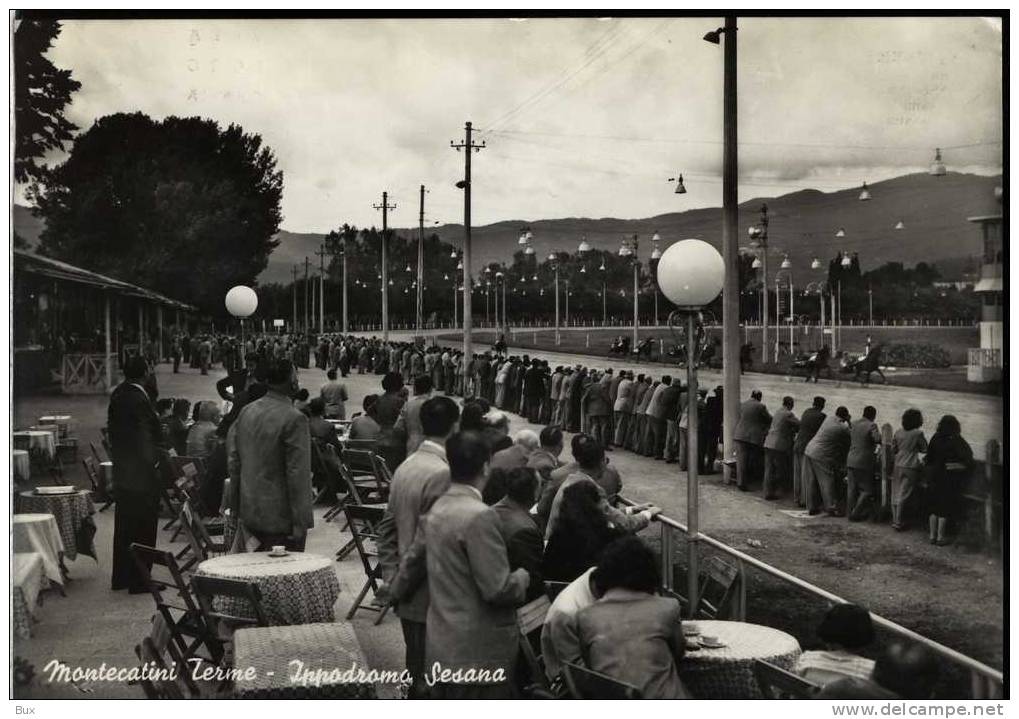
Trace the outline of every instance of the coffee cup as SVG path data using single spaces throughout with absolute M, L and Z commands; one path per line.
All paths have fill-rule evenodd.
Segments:
M 696 636 L 700 634 L 700 630 L 694 625 L 688 624 L 684 624 L 682 629 L 684 636 L 692 637 Z
M 709 645 L 719 644 L 720 642 L 718 638 L 719 637 L 707 635 L 702 635 L 701 640 L 702 644 Z
M 270 553 L 277 555 L 281 555 L 286 553 L 286 549 L 284 545 L 273 545 Z

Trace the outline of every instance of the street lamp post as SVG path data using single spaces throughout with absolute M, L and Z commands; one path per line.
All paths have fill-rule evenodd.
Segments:
M 766 358 L 768 347 L 769 299 L 768 294 L 768 229 L 769 221 L 767 204 L 761 204 L 760 217 L 758 225 L 751 226 L 748 231 L 751 240 L 757 243 L 760 248 L 760 267 L 762 271 L 762 357 Z
M 636 234 L 631 238 L 624 238 L 618 252 L 618 256 L 630 258 L 633 270 L 633 326 L 632 345 L 635 349 L 639 342 L 639 259 L 638 252 L 639 242 Z
M 661 238 L 657 231 L 652 235 L 653 250 L 650 259 L 649 268 L 653 272 L 654 292 L 654 325 L 656 328 L 659 324 L 659 302 L 658 304 L 659 288 L 657 274 L 657 266 L 662 255 L 659 245 Z
M 662 292 L 668 299 L 678 306 L 680 314 L 685 315 L 686 323 L 688 421 L 687 520 L 687 594 L 690 617 L 696 617 L 699 604 L 698 544 L 700 539 L 699 526 L 699 475 L 697 364 L 700 344 L 696 339 L 701 309 L 716 298 L 722 289 L 725 272 L 725 264 L 720 254 L 709 244 L 700 240 L 687 239 L 674 244 L 663 253 L 659 265 Z
M 565 325 L 568 327 L 570 323 L 569 309 L 570 285 L 570 280 L 567 278 L 565 281 Z
M 554 278 L 555 306 L 554 313 L 554 341 L 557 347 L 560 343 L 560 308 L 559 303 L 560 299 L 559 286 L 559 267 L 558 258 L 555 253 L 549 253 L 547 260 L 552 263 Z
M 603 320 L 602 325 L 603 327 L 607 326 L 607 312 L 606 289 L 606 267 L 603 259 L 599 268 L 602 284 L 602 298 Z
M 786 275 L 789 287 L 789 312 L 788 316 L 789 326 L 789 335 L 790 339 L 789 348 L 790 354 L 792 354 L 794 339 L 793 319 L 794 315 L 794 308 L 793 304 L 794 298 L 794 292 L 793 279 L 790 259 L 784 258 L 780 269 L 776 274 L 775 278 L 776 290 L 776 336 L 774 358 L 776 363 L 778 362 L 779 348 L 779 327 L 778 323 L 780 310 L 780 296 L 782 275 Z

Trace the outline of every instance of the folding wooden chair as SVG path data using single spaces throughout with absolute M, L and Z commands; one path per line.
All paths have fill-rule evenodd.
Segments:
M 542 697 L 552 694 L 552 689 L 547 679 L 544 662 L 541 653 L 540 634 L 551 604 L 547 596 L 543 595 L 517 609 L 516 618 L 519 635 L 519 646 L 530 673 L 530 680 L 524 688 L 524 695 Z
M 100 508 L 100 512 L 109 508 L 113 503 L 113 499 L 108 496 L 104 486 L 94 459 L 87 456 L 81 459 L 86 475 L 90 482 L 92 493 L 97 501 L 103 501 L 104 505 Z
M 227 547 L 224 541 L 217 542 L 213 540 L 205 526 L 198 517 L 192 506 L 189 498 L 185 497 L 181 507 L 180 523 L 189 544 L 176 555 L 176 559 L 183 559 L 190 551 L 192 555 L 181 568 L 186 571 L 202 561 L 209 558 L 227 552 Z
M 100 455 L 96 446 L 94 442 L 89 441 L 89 445 L 93 456 L 97 465 L 101 465 L 103 461 L 109 461 L 108 459 L 104 460 Z
M 727 617 L 731 608 L 730 605 L 735 595 L 734 589 L 739 579 L 739 570 L 715 555 L 707 560 L 698 595 L 699 597 L 698 616 L 711 619 Z
M 342 464 L 333 446 L 326 444 L 321 444 L 312 440 L 313 472 L 315 467 L 316 455 L 324 485 L 316 501 L 325 493 L 333 491 L 335 495 L 335 502 L 324 515 L 324 520 L 329 523 L 337 516 L 342 513 L 343 506 L 350 500 L 350 489 L 343 475 Z
M 160 613 L 152 616 L 152 625 L 149 636 L 144 638 L 140 646 L 143 653 L 148 653 L 149 657 L 155 657 L 157 661 L 163 662 L 168 669 L 175 668 L 176 679 L 156 678 L 155 683 L 162 682 L 174 686 L 179 690 L 183 689 L 179 698 L 199 698 L 201 694 L 197 683 L 194 679 L 192 669 L 187 663 L 186 657 L 182 655 L 178 648 L 172 640 L 172 634 L 164 618 Z M 136 654 L 141 655 L 136 646 Z M 144 680 L 140 680 L 143 684 L 144 689 Z
M 795 699 L 810 699 L 822 688 L 805 679 L 782 668 L 763 660 L 755 660 L 753 667 L 753 673 L 764 699 L 778 699 L 782 700 Z
M 366 543 L 370 541 L 373 545 L 377 538 L 375 528 L 383 518 L 385 511 L 383 507 L 365 505 L 347 504 L 344 508 L 353 542 L 361 559 L 366 578 L 365 584 L 355 599 L 346 617 L 349 621 L 360 608 L 380 613 L 374 624 L 379 625 L 389 610 L 389 605 L 383 607 L 362 603 L 370 588 L 374 596 L 378 590 L 378 581 L 381 577 L 381 568 L 377 560 L 377 551 L 367 548 Z
M 220 641 L 231 642 L 234 629 L 246 626 L 268 626 L 268 620 L 261 602 L 261 593 L 257 585 L 251 582 L 240 580 L 206 576 L 197 574 L 192 577 L 191 586 L 197 600 L 206 625 Z M 217 609 L 215 605 L 216 598 L 229 600 L 220 604 L 225 609 Z
M 157 611 L 164 621 L 168 631 L 182 656 L 186 659 L 196 656 L 200 646 L 205 646 L 212 661 L 219 664 L 223 655 L 223 647 L 207 626 L 181 569 L 172 553 L 134 542 L 131 546 L 132 557 L 143 576 L 155 603 Z M 158 577 L 154 573 L 155 568 L 163 568 Z M 169 601 L 164 593 L 171 593 Z M 177 601 L 172 597 L 175 592 Z
M 629 699 L 641 699 L 642 695 L 639 689 L 631 685 L 573 663 L 565 662 L 563 668 L 563 677 L 569 696 L 574 699 L 606 699 L 610 700 Z
M 189 676 L 189 670 L 183 663 L 178 666 L 173 661 L 169 667 L 164 660 L 164 654 L 156 646 L 150 637 L 144 637 L 141 643 L 135 646 L 135 653 L 142 665 L 147 665 L 155 670 L 149 672 L 149 678 L 139 678 L 138 683 L 142 686 L 146 699 L 185 699 L 186 697 L 179 684 L 171 676 Z

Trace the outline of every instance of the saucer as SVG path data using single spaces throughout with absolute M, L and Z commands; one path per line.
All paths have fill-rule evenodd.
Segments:
M 273 552 L 271 551 L 267 553 L 271 557 L 279 558 L 280 557 L 285 557 L 289 555 L 289 551 L 277 552 Z
M 726 643 L 720 641 L 712 643 L 705 642 L 703 639 L 698 642 L 702 648 L 714 649 L 727 647 Z

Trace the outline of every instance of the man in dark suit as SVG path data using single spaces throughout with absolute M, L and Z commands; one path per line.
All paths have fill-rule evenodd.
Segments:
M 108 412 L 108 427 L 113 465 L 114 494 L 116 501 L 113 546 L 112 590 L 128 589 L 131 594 L 148 592 L 145 578 L 139 572 L 130 554 L 130 545 L 135 542 L 149 546 L 156 546 L 160 483 L 157 465 L 159 458 L 158 444 L 161 437 L 160 423 L 144 386 L 149 373 L 148 363 L 142 356 L 131 356 L 124 365 L 125 380 L 111 394 Z
M 737 472 L 738 490 L 749 491 L 750 485 L 761 481 L 763 474 L 763 444 L 772 420 L 771 416 L 762 402 L 762 393 L 758 390 L 753 390 L 750 398 L 741 404 L 739 419 L 734 431 L 734 438 L 736 446 Z
M 807 445 L 817 432 L 826 417 L 823 411 L 825 404 L 825 398 L 818 396 L 814 396 L 812 407 L 803 412 L 800 422 L 800 426 L 793 445 L 793 486 L 794 500 L 799 507 L 806 507 L 807 497 L 802 475 L 804 452 Z
M 876 421 L 876 408 L 872 406 L 865 406 L 862 418 L 852 424 L 850 432 L 851 443 L 847 461 L 848 486 L 847 491 L 847 516 L 850 521 L 859 521 L 868 517 L 871 511 L 871 500 L 878 496 L 875 488 L 876 452 L 881 444 L 881 436 Z
M 541 570 L 543 551 L 543 537 L 529 511 L 535 502 L 537 490 L 537 478 L 534 470 L 523 467 L 519 467 L 508 472 L 506 478 L 506 495 L 492 507 L 500 518 L 500 530 L 507 549 L 510 570 L 522 568 L 528 572 L 530 580 L 526 601 L 530 601 L 542 595 L 544 591 Z
M 792 449 L 795 435 L 799 427 L 799 421 L 793 413 L 794 401 L 792 397 L 784 396 L 782 405 L 776 412 L 764 443 L 766 463 L 764 477 L 764 494 L 766 500 L 778 499 L 777 489 L 791 481 L 792 467 Z
M 699 437 L 698 452 L 700 456 L 700 474 L 710 474 L 714 473 L 719 441 L 722 433 L 723 415 L 723 386 L 716 386 L 712 397 L 707 398 L 703 417 L 699 417 L 698 431 Z
M 497 512 L 482 501 L 490 452 L 484 438 L 472 431 L 453 435 L 445 444 L 451 472 L 451 487 L 437 499 L 420 523 L 414 542 L 402 560 L 392 587 L 392 596 L 398 601 L 416 590 L 427 574 L 429 601 L 426 626 L 426 666 L 463 674 L 466 681 L 456 684 L 438 674 L 432 696 L 442 699 L 512 699 L 514 669 L 518 651 L 518 634 L 514 609 L 524 601 L 530 579 L 525 569 L 510 570 Z
M 401 557 L 407 553 L 415 537 L 421 518 L 450 486 L 450 472 L 445 450 L 445 441 L 455 431 L 460 414 L 457 404 L 447 396 L 429 398 L 422 404 L 419 415 L 425 437 L 414 452 L 396 469 L 384 518 L 377 527 L 378 536 L 377 545 L 384 581 L 391 582 L 397 572 Z M 423 697 L 428 692 L 424 683 L 426 622 L 429 599 L 427 582 L 422 582 L 417 590 L 405 597 L 395 609 L 400 618 L 406 649 L 406 665 L 413 681 L 410 694 L 413 699 Z

